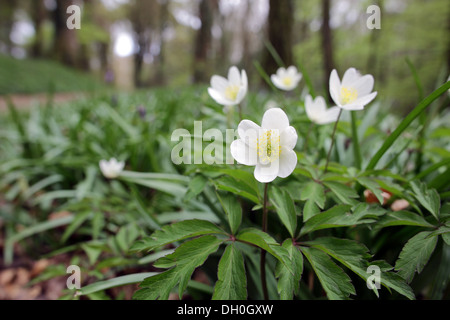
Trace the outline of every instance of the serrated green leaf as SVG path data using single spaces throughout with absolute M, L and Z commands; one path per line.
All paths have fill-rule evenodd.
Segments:
M 303 221 L 305 222 L 311 218 L 312 217 L 320 213 L 320 209 L 317 205 L 313 200 L 307 200 L 303 208 Z
M 300 193 L 300 199 L 303 201 L 314 201 L 319 208 L 323 209 L 326 201 L 325 192 L 323 186 L 316 182 L 312 181 L 308 183 L 302 188 L 302 189 Z
M 288 230 L 291 236 L 294 237 L 295 232 L 297 225 L 297 220 L 294 203 L 290 196 L 288 192 L 280 188 L 272 187 L 270 190 L 269 196 L 270 200 L 275 207 L 279 218 Z
M 130 224 L 121 228 L 120 229 L 115 238 L 115 240 L 118 246 L 122 251 L 123 252 L 127 252 L 129 248 L 139 235 L 139 231 L 134 223 Z
M 381 272 L 380 279 L 382 285 L 389 289 L 392 289 L 411 300 L 415 300 L 415 296 L 411 288 L 401 276 L 394 272 L 390 271 L 394 268 L 385 261 L 374 261 L 369 264 L 380 267 Z
M 196 176 L 190 180 L 188 187 L 188 189 L 185 195 L 184 200 L 186 201 L 190 200 L 200 194 L 203 190 L 208 180 L 204 177 L 202 175 L 198 175 Z
M 441 236 L 446 244 L 449 246 L 450 246 L 450 230 L 449 232 L 441 234 Z
M 276 258 L 282 263 L 286 266 L 290 273 L 294 273 L 292 264 L 289 258 L 288 252 L 268 234 L 258 229 L 252 228 L 248 228 L 242 230 L 236 237 L 237 240 L 254 245 L 265 250 Z
M 349 204 L 354 205 L 358 203 L 358 202 L 353 199 L 359 197 L 355 190 L 354 190 L 346 185 L 338 182 L 331 181 L 327 181 L 323 183 L 325 184 L 324 185 L 329 188 L 336 197 L 344 204 Z
M 64 233 L 61 240 L 64 244 L 67 240 L 84 222 L 91 216 L 92 212 L 90 211 L 84 211 L 86 212 L 81 212 L 77 214 L 71 223 L 67 228 Z
M 376 197 L 380 204 L 384 204 L 384 200 L 380 186 L 376 181 L 371 179 L 367 177 L 358 177 L 357 180 L 360 184 L 372 192 Z
M 141 282 L 139 290 L 134 294 L 133 299 L 142 300 L 153 300 L 158 299 L 163 300 L 167 300 L 171 291 L 177 284 L 179 287 L 179 297 L 181 298 L 195 269 L 202 265 L 209 255 L 217 251 L 220 245 L 223 241 L 214 236 L 208 235 L 191 240 L 186 241 L 175 250 L 175 252 L 160 259 L 164 259 L 166 265 L 170 265 L 172 268 L 166 271 L 148 278 Z
M 214 292 L 212 299 L 215 300 L 245 300 L 247 297 L 247 282 L 243 257 L 241 252 L 236 248 L 234 244 L 227 245 L 227 247 L 219 263 L 218 270 L 218 279 L 215 285 Z
M 403 248 L 396 263 L 395 268 L 399 275 L 405 279 L 409 283 L 411 282 L 416 272 L 420 273 L 428 262 L 436 246 L 438 238 L 437 236 L 427 237 L 432 233 L 427 231 L 419 233 L 409 240 Z
M 428 222 L 421 216 L 415 213 L 406 211 L 397 211 L 395 212 L 389 212 L 380 219 L 377 224 L 375 228 L 383 228 L 392 226 L 407 225 L 411 226 L 430 227 L 434 226 Z
M 310 248 L 301 247 L 301 251 L 306 257 L 313 268 L 322 286 L 330 300 L 347 300 L 351 294 L 355 295 L 356 293 L 349 276 L 337 265 L 331 260 L 329 256 L 320 250 L 312 247 Z
M 259 201 L 258 193 L 251 187 L 247 184 L 241 182 L 234 179 L 229 176 L 225 176 L 218 179 L 214 180 L 214 183 L 217 189 L 225 191 L 230 192 L 239 196 L 246 198 L 256 204 L 260 204 L 260 199 Z
M 301 229 L 300 236 L 310 232 L 323 229 L 342 227 L 374 222 L 376 218 L 384 214 L 385 210 L 381 208 L 370 206 L 364 203 L 360 203 L 353 209 L 353 213 L 351 213 L 351 206 L 347 205 L 338 205 L 324 212 L 317 214 L 305 222 L 304 227 Z
M 232 234 L 236 233 L 240 226 L 242 221 L 242 208 L 240 204 L 233 195 L 230 194 L 220 195 L 217 193 L 218 198 L 227 216 L 230 227 Z
M 222 234 L 226 235 L 226 232 L 209 221 L 193 219 L 195 220 L 188 220 L 182 221 L 169 225 L 165 226 L 160 230 L 155 231 L 150 237 L 137 242 L 132 246 L 131 251 L 153 250 L 159 247 L 178 241 L 202 235 L 213 234 Z
M 352 240 L 329 237 L 323 237 L 315 240 L 306 242 L 309 245 L 322 251 L 337 260 L 363 279 L 366 283 L 370 274 L 366 272 L 367 268 L 369 264 L 368 259 L 372 258 L 368 252 L 368 248 L 357 242 Z M 379 296 L 378 291 L 375 287 L 373 290 L 376 295 Z
M 422 182 L 417 180 L 418 181 L 412 181 L 410 184 L 414 193 L 414 197 L 418 200 L 423 207 L 424 207 L 439 221 L 440 198 L 439 195 L 435 189 L 427 189 L 426 184 Z
M 258 184 L 253 174 L 243 170 L 237 169 L 223 169 L 219 171 L 231 177 L 238 182 L 242 183 L 251 188 L 257 195 L 259 192 Z
M 282 263 L 278 262 L 276 268 L 276 276 L 278 279 L 277 289 L 281 300 L 292 300 L 294 293 L 298 290 L 300 281 L 303 273 L 303 256 L 300 252 L 298 248 L 294 245 L 291 239 L 286 239 L 282 245 L 282 247 L 286 249 L 293 264 L 293 269 L 294 273 L 292 274 Z

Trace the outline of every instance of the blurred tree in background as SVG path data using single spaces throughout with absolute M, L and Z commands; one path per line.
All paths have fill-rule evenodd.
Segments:
M 436 86 L 436 80 L 448 77 L 450 62 L 450 7 L 447 0 L 376 0 L 372 1 L 342 0 L 303 1 L 295 0 L 177 0 L 99 0 L 93 1 L 71 0 L 49 0 L 22 1 L 2 0 L 0 4 L 0 53 L 20 59 L 53 59 L 73 68 L 88 71 L 102 79 L 113 70 L 130 70 L 133 87 L 145 87 L 164 84 L 178 86 L 190 83 L 206 83 L 213 73 L 224 73 L 232 63 L 246 69 L 251 79 L 261 78 L 253 66 L 253 61 L 260 61 L 265 71 L 270 74 L 279 66 L 267 48 L 267 43 L 272 44 L 284 64 L 301 66 L 310 77 L 313 85 L 323 93 L 329 74 L 336 66 L 340 72 L 351 66 L 375 75 L 377 89 L 401 111 L 407 110 L 419 97 L 409 93 L 416 87 L 405 59 L 410 60 L 420 76 L 424 91 L 428 92 Z M 68 6 L 74 4 L 82 8 L 82 26 L 80 30 L 67 30 Z M 378 5 L 381 11 L 381 29 L 367 29 L 366 22 L 370 15 L 366 11 L 369 5 Z M 131 66 L 118 67 L 132 56 Z M 254 85 L 261 84 L 259 80 L 249 82 Z M 115 78 L 126 78 L 117 73 Z

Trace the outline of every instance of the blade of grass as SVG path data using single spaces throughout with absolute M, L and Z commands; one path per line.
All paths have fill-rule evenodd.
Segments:
M 271 43 L 271 42 L 266 40 L 264 43 L 267 49 L 279 67 L 285 67 L 285 64 L 276 50 Z
M 450 81 L 448 81 L 420 102 L 406 117 L 392 133 L 372 158 L 368 165 L 367 164 L 366 170 L 373 170 L 376 166 L 381 158 L 393 144 L 397 139 L 416 118 L 434 101 L 438 98 L 450 88 Z
M 412 180 L 419 180 L 427 176 L 431 173 L 435 171 L 444 166 L 450 165 L 450 158 L 446 159 L 445 159 L 437 163 L 432 165 L 415 176 Z
M 354 159 L 357 169 L 361 169 L 362 163 L 361 153 L 360 148 L 358 135 L 357 124 L 356 112 L 352 110 L 351 115 L 352 136 L 353 147 Z
M 4 252 L 4 260 L 6 265 L 12 264 L 13 258 L 13 247 L 15 243 L 33 235 L 49 230 L 62 226 L 70 224 L 74 220 L 75 216 L 71 215 L 66 217 L 61 218 L 47 221 L 40 223 L 23 230 L 21 232 L 17 233 L 10 237 L 5 241 Z
M 418 146 L 416 161 L 415 166 L 416 174 L 420 173 L 422 165 L 423 160 L 423 152 L 422 152 L 424 145 L 424 137 L 426 126 L 426 119 L 427 117 L 425 112 L 422 112 L 419 118 L 421 129 L 418 136 L 419 148 Z M 412 74 L 418 91 L 419 97 L 419 101 L 422 101 L 424 97 L 423 87 L 419 77 L 416 69 L 410 59 L 406 57 L 406 62 L 410 69 Z

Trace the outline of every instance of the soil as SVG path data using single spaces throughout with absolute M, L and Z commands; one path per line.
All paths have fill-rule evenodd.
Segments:
M 17 94 L 15 95 L 10 95 L 9 97 L 17 109 L 21 110 L 25 110 L 35 105 L 44 105 L 48 102 L 48 98 L 49 98 L 47 94 L 34 94 L 30 95 L 24 94 Z M 53 103 L 61 104 L 73 101 L 84 97 L 84 93 L 57 93 L 52 96 Z M 0 112 L 8 110 L 7 101 L 7 96 L 0 96 Z

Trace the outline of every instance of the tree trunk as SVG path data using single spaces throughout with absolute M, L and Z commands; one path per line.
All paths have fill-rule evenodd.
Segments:
M 270 0 L 270 7 L 268 19 L 268 39 L 285 65 L 288 66 L 293 64 L 292 38 L 292 32 L 294 20 L 294 5 L 292 0 Z M 276 61 L 268 50 L 266 50 L 264 60 L 264 68 L 267 73 L 270 74 L 274 73 L 279 67 Z
M 161 0 L 160 3 L 160 17 L 159 28 L 160 50 L 157 60 L 156 75 L 156 80 L 155 82 L 159 85 L 163 85 L 166 83 L 165 74 L 165 50 L 164 33 L 166 28 L 167 22 L 169 15 L 169 10 L 170 0 Z
M 212 43 L 212 35 L 211 30 L 213 25 L 214 15 L 214 6 L 217 5 L 217 1 L 207 0 L 201 0 L 199 6 L 199 17 L 201 21 L 202 25 L 197 34 L 195 42 L 194 61 L 194 66 L 193 79 L 194 83 L 204 82 L 208 80 L 210 76 L 210 68 L 208 62 L 209 54 L 211 49 Z
M 43 39 L 43 30 L 42 26 L 44 21 L 46 17 L 46 9 L 44 4 L 44 0 L 34 0 L 32 6 L 32 16 L 36 33 L 35 40 L 31 48 L 31 54 L 34 58 L 38 58 L 44 56 Z
M 75 4 L 73 0 L 60 0 L 56 2 L 56 8 L 53 13 L 53 21 L 55 29 L 54 46 L 54 50 L 55 58 L 60 61 L 64 64 L 75 68 L 78 64 L 77 60 L 79 51 L 79 42 L 77 36 L 77 29 L 69 30 L 67 26 L 66 22 L 69 16 L 66 11 L 70 5 Z
M 330 0 L 322 0 L 322 16 L 323 18 L 321 31 L 322 37 L 322 49 L 323 53 L 324 73 L 324 87 L 328 89 L 329 77 L 331 73 L 334 68 L 333 49 L 332 38 L 332 34 L 329 22 L 330 22 Z M 329 90 L 325 90 L 328 92 L 328 99 L 331 103 L 332 100 L 330 95 Z
M 10 53 L 13 46 L 10 37 L 14 21 L 14 14 L 16 5 L 16 1 L 12 0 L 2 0 L 0 6 L 0 38 L 1 42 L 3 42 L 6 47 L 6 53 Z

